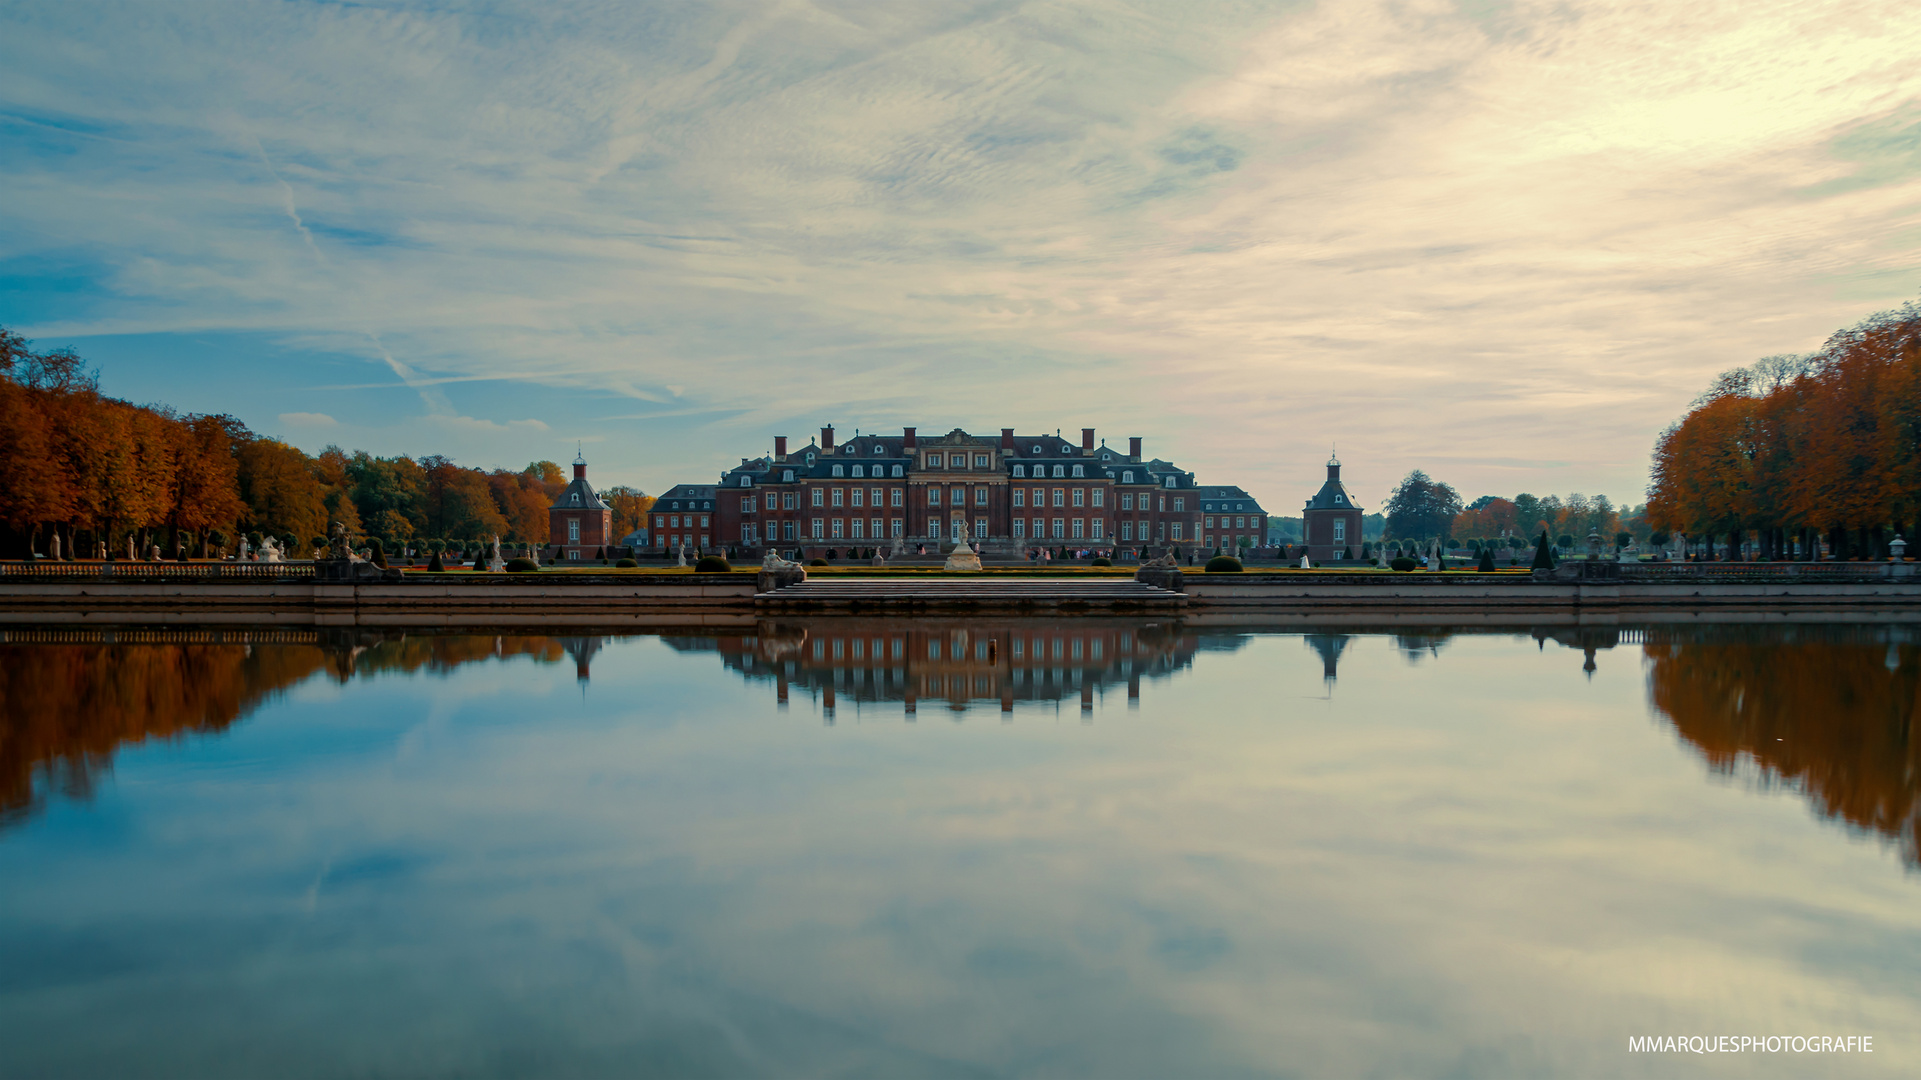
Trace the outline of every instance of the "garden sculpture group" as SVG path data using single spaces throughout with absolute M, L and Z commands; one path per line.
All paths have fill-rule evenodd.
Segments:
M 965 520 L 956 522 L 956 546 L 949 555 L 943 567 L 944 571 L 955 572 L 977 572 L 982 570 L 982 564 L 979 556 L 968 544 L 968 531 Z

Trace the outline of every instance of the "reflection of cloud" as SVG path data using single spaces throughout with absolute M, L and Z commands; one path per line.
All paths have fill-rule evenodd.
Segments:
M 1277 10 L 924 6 L 829 11 L 805 4 L 543 14 L 366 8 L 187 10 L 164 22 L 107 22 L 55 5 L 13 22 L 1 47 L 6 247 L 101 262 L 90 306 L 33 331 L 37 337 L 144 330 L 267 329 L 336 353 L 377 356 L 437 414 L 477 411 L 440 396 L 448 380 L 518 379 L 711 416 L 712 442 L 760 445 L 770 425 L 800 430 L 828 419 L 1051 430 L 1080 416 L 1118 434 L 1140 431 L 1191 467 L 1266 489 L 1295 490 L 1330 436 L 1352 446 L 1350 469 L 1383 483 L 1442 446 L 1461 459 L 1447 479 L 1468 491 L 1536 486 L 1489 462 L 1541 445 L 1576 463 L 1552 483 L 1634 498 L 1651 438 L 1716 369 L 1813 342 L 1872 307 L 1913 294 L 1919 273 L 1905 236 L 1921 202 L 1912 144 L 1921 32 L 1904 4 L 1709 6 L 1355 2 Z M 556 426 L 623 411 L 595 401 Z

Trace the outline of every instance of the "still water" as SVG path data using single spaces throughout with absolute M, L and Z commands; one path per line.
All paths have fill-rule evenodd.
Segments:
M 1917 848 L 1921 629 L 1911 625 L 1277 632 L 1196 630 L 1142 621 L 819 621 L 692 635 L 423 636 L 361 631 L 7 631 L 0 655 L 0 1073 L 10 1076 L 1913 1076 L 1921 1069 L 1921 853 Z M 1630 1054 L 1636 1035 L 1871 1036 L 1873 1053 Z

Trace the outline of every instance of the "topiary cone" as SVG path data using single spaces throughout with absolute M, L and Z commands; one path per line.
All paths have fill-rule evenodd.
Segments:
M 1531 569 L 1554 569 L 1553 557 L 1550 551 L 1547 534 L 1544 529 L 1537 543 Z

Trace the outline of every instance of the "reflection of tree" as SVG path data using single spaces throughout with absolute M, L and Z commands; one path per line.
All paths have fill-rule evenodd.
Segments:
M 387 671 L 446 670 L 487 657 L 531 654 L 544 663 L 558 662 L 565 654 L 560 641 L 548 638 L 448 636 L 306 635 L 311 643 L 286 644 L 280 632 L 275 643 L 108 643 L 0 646 L 0 820 L 18 820 L 42 806 L 45 792 L 34 790 L 34 772 L 42 770 L 49 785 L 77 798 L 87 796 L 121 744 L 223 730 L 273 696 L 323 671 L 340 681 Z
M 1798 786 L 1823 813 L 1898 841 L 1909 865 L 1921 865 L 1917 836 L 1921 807 L 1917 800 L 1921 755 L 1915 742 L 1921 718 L 1921 656 L 1913 645 L 1890 644 L 1874 635 L 1787 633 L 1774 629 L 1749 636 L 1725 630 L 1696 639 L 1648 643 L 1650 697 L 1655 705 L 1719 772 L 1732 773 L 1750 760 L 1766 779 Z

